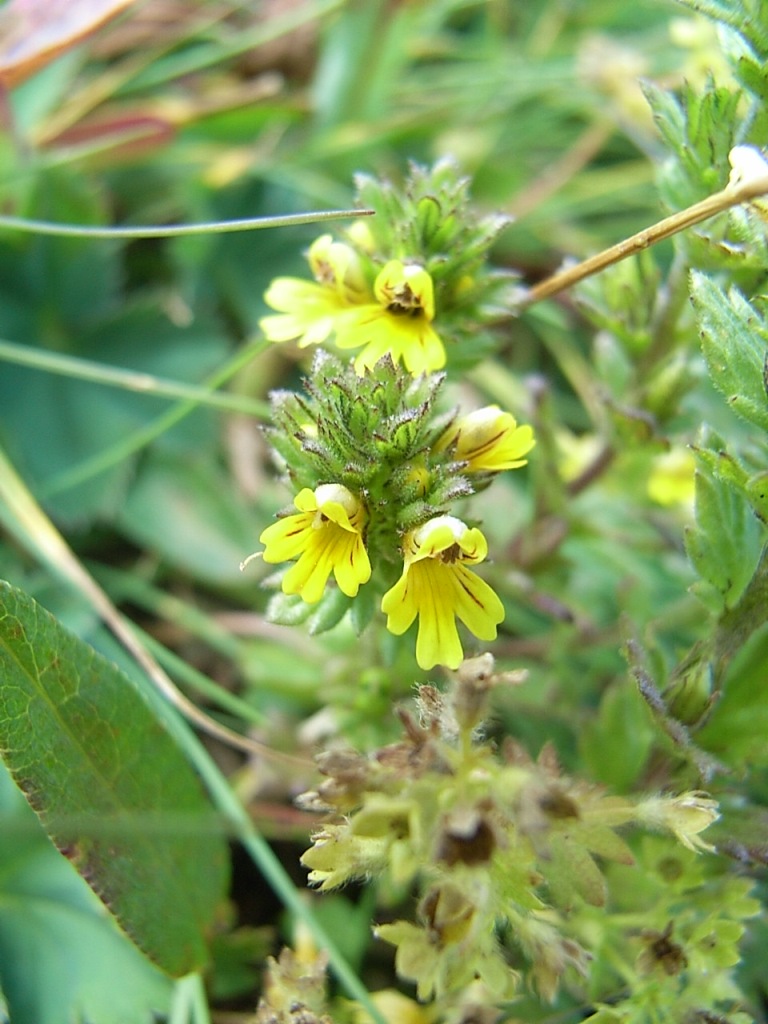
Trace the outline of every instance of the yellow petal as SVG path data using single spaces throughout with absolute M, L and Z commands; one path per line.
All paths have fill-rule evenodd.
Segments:
M 334 565 L 334 575 L 340 589 L 348 596 L 353 597 L 357 594 L 359 587 L 371 578 L 371 567 L 367 552 L 361 538 L 357 537 L 352 540 L 344 554 Z
M 359 373 L 372 368 L 384 356 L 389 355 L 395 363 L 402 362 L 408 371 L 414 375 L 431 372 L 444 367 L 446 359 L 443 343 L 433 328 L 425 311 L 417 304 L 409 311 L 394 312 L 385 305 L 364 305 L 338 317 L 336 323 L 336 345 L 343 349 L 363 347 L 363 351 L 355 359 L 355 369 Z
M 264 300 L 268 306 L 282 313 L 290 313 L 302 307 L 335 302 L 335 296 L 333 292 L 319 284 L 298 278 L 284 277 L 279 277 L 272 280 L 264 296 Z
M 477 528 L 469 528 L 458 542 L 462 552 L 462 556 L 461 561 L 466 564 L 476 564 L 482 561 L 487 557 L 488 551 L 487 541 L 483 533 Z
M 342 313 L 337 320 L 335 343 L 341 349 L 357 348 L 371 343 L 371 339 L 375 338 L 378 344 L 384 346 L 382 354 L 388 350 L 388 336 L 386 330 L 381 328 L 387 313 L 378 304 L 365 304 Z
M 315 489 L 314 493 L 315 507 L 327 519 L 332 521 L 346 530 L 360 532 L 366 518 L 364 509 L 358 498 L 344 486 L 339 484 L 324 484 Z
M 318 504 L 314 491 L 307 487 L 301 490 L 294 499 L 294 504 L 296 508 L 303 512 L 314 512 L 318 510 Z
M 451 516 L 438 516 L 408 534 L 404 541 L 405 565 L 401 579 L 383 596 L 381 608 L 388 615 L 387 628 L 396 635 L 404 633 L 418 616 L 419 620 L 416 651 L 417 661 L 422 668 L 430 669 L 437 663 L 456 669 L 464 656 L 455 618 L 460 619 L 474 635 L 483 640 L 495 640 L 498 625 L 504 618 L 504 605 L 490 586 L 466 567 L 483 560 L 487 554 L 487 542 L 482 532 Z
M 395 635 L 401 635 L 410 627 L 418 614 L 419 620 L 416 653 L 417 661 L 421 668 L 428 670 L 438 663 L 454 668 L 459 666 L 463 655 L 449 594 L 443 592 L 440 585 L 439 571 L 442 566 L 430 560 L 425 560 L 406 567 L 399 581 L 383 596 L 381 608 L 388 616 L 387 629 Z
M 456 615 L 477 638 L 488 641 L 495 640 L 497 633 L 497 625 L 503 621 L 505 614 L 504 605 L 490 585 L 463 565 L 459 563 L 453 566 L 446 566 L 445 570 L 449 571 L 454 593 L 453 606 Z
M 361 302 L 370 297 L 357 253 L 352 247 L 344 243 L 334 241 L 329 233 L 317 239 L 309 248 L 308 259 L 314 278 L 321 284 L 336 291 L 340 299 L 345 302 Z
M 282 591 L 289 595 L 298 595 L 308 604 L 317 603 L 321 598 L 333 567 L 332 562 L 322 552 L 306 550 L 299 559 L 284 576 L 282 583 Z
M 298 557 L 305 548 L 307 535 L 312 528 L 313 514 L 299 514 L 283 517 L 268 527 L 261 533 L 259 540 L 265 547 L 262 557 L 267 563 L 277 563 Z
M 318 527 L 313 526 L 304 551 L 296 565 L 291 568 L 283 579 L 282 588 L 286 594 L 299 594 L 306 603 L 316 603 L 321 598 L 331 572 L 333 572 L 343 592 L 350 596 L 356 596 L 360 584 L 370 578 L 370 566 L 360 536 L 349 532 L 329 521 Z M 358 545 L 362 550 L 362 556 L 355 559 L 354 550 Z
M 367 582 L 371 574 L 371 566 L 362 538 L 362 530 L 367 513 L 361 501 L 341 484 L 323 484 L 314 489 L 304 488 L 295 496 L 294 503 L 300 513 L 285 517 L 262 532 L 261 541 L 267 546 L 262 556 L 270 563 L 299 559 L 287 572 L 282 580 L 282 589 L 287 594 L 298 594 L 309 604 L 320 600 L 329 577 L 333 573 L 341 590 L 349 596 L 355 596 L 361 584 Z
M 410 570 L 419 610 L 419 623 L 416 650 L 417 662 L 422 669 L 429 670 L 438 663 L 453 669 L 457 668 L 463 659 L 463 651 L 455 621 L 451 590 L 442 585 L 445 581 L 439 570 L 447 568 L 430 560 L 413 565 Z
M 445 515 L 435 517 L 412 532 L 405 540 L 406 559 L 413 561 L 437 556 L 455 546 L 459 547 L 461 560 L 469 564 L 475 564 L 487 558 L 487 540 L 478 528 L 469 528 L 460 520 L 452 516 Z
M 347 306 L 334 289 L 314 283 L 292 278 L 276 278 L 271 284 L 264 297 L 267 304 L 278 311 L 280 315 L 263 317 L 258 324 L 268 341 L 279 342 L 298 339 L 301 347 L 325 341 L 334 329 L 336 319 Z
M 418 613 L 418 607 L 414 598 L 413 588 L 410 584 L 408 568 L 406 568 L 398 581 L 382 598 L 381 606 L 382 612 L 388 615 L 387 629 L 395 635 L 402 635 L 412 624 Z
M 440 369 L 445 365 L 446 359 L 445 349 L 441 340 L 429 323 L 416 320 L 410 327 L 411 338 L 408 345 L 403 345 L 402 352 L 404 365 L 409 372 L 416 375 L 432 372 Z
M 440 450 L 454 444 L 454 457 L 468 462 L 467 470 L 471 472 L 497 472 L 518 467 L 525 464 L 524 457 L 535 444 L 532 427 L 528 426 L 518 426 L 513 416 L 500 410 L 495 405 L 477 410 L 458 420 L 439 443 Z

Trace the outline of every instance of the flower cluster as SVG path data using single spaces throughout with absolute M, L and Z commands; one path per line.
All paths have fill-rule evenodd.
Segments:
M 610 950 L 611 976 L 605 980 L 624 996 L 602 995 L 595 999 L 595 1014 L 587 1019 L 592 1024 L 644 1024 L 652 1020 L 664 1024 L 692 1021 L 750 1024 L 755 1018 L 745 1011 L 743 996 L 732 969 L 741 961 L 739 946 L 747 927 L 747 920 L 760 912 L 760 902 L 751 895 L 752 882 L 747 878 L 724 875 L 713 868 L 712 860 L 685 849 L 687 839 L 700 846 L 697 823 L 705 827 L 704 817 L 698 822 L 692 813 L 688 819 L 695 829 L 690 833 L 672 830 L 684 846 L 676 846 L 660 836 L 644 836 L 634 849 L 636 865 L 630 868 L 616 863 L 606 868 L 614 913 L 607 914 L 588 907 L 579 912 L 581 933 L 602 933 L 601 950 Z M 670 800 L 669 824 L 676 818 L 679 827 L 686 819 L 685 805 L 698 816 L 695 801 L 700 800 L 708 824 L 715 814 L 711 801 L 694 793 Z
M 377 214 L 371 221 L 357 221 L 339 241 L 327 233 L 316 240 L 306 254 L 313 281 L 289 277 L 275 278 L 264 299 L 276 313 L 263 318 L 260 326 L 267 339 L 274 342 L 296 341 L 302 347 L 333 341 L 339 350 L 359 350 L 353 364 L 360 375 L 387 356 L 413 374 L 433 372 L 446 366 L 448 345 L 456 355 L 452 361 L 465 366 L 478 361 L 488 352 L 491 325 L 510 300 L 510 276 L 490 271 L 486 265 L 487 250 L 506 221 L 504 217 L 477 218 L 468 206 L 468 181 L 457 176 L 454 166 L 446 161 L 429 170 L 414 168 L 403 192 L 368 177 L 358 178 L 359 200 Z
M 433 279 L 421 266 L 391 259 L 376 276 L 371 294 L 364 290 L 355 293 L 347 284 L 346 276 L 357 255 L 349 246 L 334 241 L 329 234 L 315 241 L 309 252 L 310 265 L 317 264 L 319 252 L 327 254 L 323 264 L 325 268 L 314 283 L 288 278 L 277 278 L 264 296 L 268 304 L 283 313 L 261 319 L 261 328 L 270 341 L 297 339 L 301 347 L 325 340 L 334 331 L 337 348 L 343 349 L 363 348 L 354 361 L 356 370 L 362 373 L 385 355 L 403 363 L 409 372 L 416 374 L 443 368 L 446 360 L 444 344 L 432 325 L 435 315 Z
M 418 620 L 416 659 L 424 670 L 439 664 L 455 669 L 464 657 L 457 619 L 479 640 L 492 641 L 505 614 L 501 599 L 473 569 L 488 557 L 488 542 L 479 528 L 453 515 L 451 504 L 486 487 L 498 473 L 523 466 L 534 443 L 533 430 L 493 404 L 466 414 L 439 411 L 435 402 L 445 365 L 469 365 L 485 355 L 491 326 L 509 297 L 510 277 L 488 269 L 488 250 L 505 219 L 501 217 L 479 218 L 469 208 L 466 180 L 446 161 L 429 170 L 413 168 L 403 191 L 370 178 L 358 179 L 359 199 L 377 215 L 354 223 L 341 240 L 324 233 L 309 247 L 308 260 L 313 280 L 277 277 L 264 298 L 275 312 L 261 319 L 262 331 L 271 342 L 296 341 L 301 348 L 333 342 L 337 352 L 356 351 L 351 368 L 320 349 L 306 384 L 306 396 L 284 391 L 272 394 L 273 426 L 268 434 L 296 491 L 294 505 L 260 535 L 265 563 L 295 562 L 279 579 L 284 601 L 272 601 L 269 611 L 274 620 L 294 623 L 310 617 L 313 631 L 332 627 L 349 608 L 357 629 L 365 627 L 379 605 L 391 634 L 402 635 Z
M 328 955 L 318 948 L 308 931 L 299 924 L 296 929 L 293 948 L 284 947 L 278 957 L 268 957 L 263 992 L 258 1005 L 255 1017 L 247 1017 L 252 1024 L 341 1024 L 370 1024 L 371 1016 L 360 1004 L 338 996 L 329 995 L 327 973 Z M 369 993 L 370 1001 L 384 1020 L 392 1024 L 432 1024 L 432 1017 L 428 1010 L 392 987 Z
M 362 538 L 366 517 L 363 505 L 345 486 L 336 484 L 324 484 L 313 491 L 306 487 L 295 497 L 294 504 L 300 513 L 283 518 L 261 533 L 260 541 L 266 546 L 262 556 L 266 562 L 278 563 L 298 557 L 298 563 L 284 576 L 282 588 L 285 594 L 298 594 L 307 604 L 320 601 L 331 571 L 344 594 L 354 598 L 361 584 L 370 580 L 371 567 Z
M 439 664 L 456 669 L 464 656 L 456 619 L 481 641 L 494 640 L 505 609 L 493 589 L 473 569 L 488 557 L 488 544 L 481 530 L 448 513 L 451 503 L 486 487 L 499 472 L 524 465 L 535 440 L 530 426 L 519 426 L 512 415 L 491 405 L 464 416 L 436 411 L 436 399 L 443 382 L 443 375 L 404 376 L 387 357 L 362 376 L 321 350 L 315 359 L 305 395 L 282 391 L 272 394 L 273 426 L 268 433 L 297 491 L 294 507 L 261 533 L 265 563 L 295 563 L 279 577 L 282 594 L 308 607 L 325 601 L 328 608 L 322 624 L 330 627 L 353 603 L 360 629 L 373 614 L 376 597 L 392 634 L 403 635 L 418 618 L 416 658 L 424 670 Z M 273 602 L 271 615 L 279 621 L 297 621 L 297 607 Z M 327 590 L 332 575 L 339 590 Z
M 495 686 L 521 681 L 496 674 L 490 654 L 464 662 L 446 696 L 430 686 L 420 687 L 416 716 L 401 710 L 406 738 L 367 757 L 353 751 L 333 750 L 318 759 L 325 781 L 300 799 L 305 808 L 325 811 L 328 816 L 302 859 L 311 881 L 326 891 L 355 878 L 387 878 L 398 885 L 415 882 L 420 892 L 417 923 L 398 921 L 377 926 L 377 935 L 397 947 L 396 966 L 399 976 L 416 981 L 419 999 L 452 999 L 479 983 L 487 1006 L 514 995 L 524 974 L 544 999 L 552 1000 L 564 981 L 577 988 L 586 976 L 591 952 L 602 931 L 611 869 L 623 873 L 623 884 L 631 893 L 637 855 L 616 829 L 632 824 L 664 831 L 667 863 L 696 861 L 695 851 L 708 848 L 699 836 L 717 817 L 716 803 L 701 792 L 633 801 L 564 776 L 550 747 L 545 747 L 536 763 L 509 741 L 501 756 L 477 736 Z M 678 964 L 686 957 L 700 965 L 710 987 L 727 983 L 725 967 L 736 933 L 731 922 L 713 922 L 705 899 L 690 902 L 690 920 L 676 932 Z M 654 945 L 625 914 L 615 923 L 615 959 L 638 960 L 641 975 L 655 969 L 649 957 L 662 955 L 662 939 Z M 677 978 L 674 992 L 683 992 L 686 1008 L 696 1006 L 702 982 Z M 676 894 L 661 887 L 651 901 L 666 899 L 654 921 L 674 905 Z M 694 865 L 690 887 L 702 885 Z M 755 912 L 746 903 L 738 913 Z
M 594 1024 L 710 1019 L 710 1008 L 730 1011 L 737 996 L 728 972 L 752 902 L 741 882 L 708 889 L 696 854 L 714 849 L 701 835 L 718 817 L 717 802 L 698 790 L 630 799 L 565 776 L 547 745 L 535 760 L 508 738 L 500 754 L 480 737 L 494 687 L 514 674 L 496 674 L 490 653 L 465 660 L 463 629 L 484 644 L 495 640 L 506 609 L 488 574 L 489 541 L 465 507 L 455 507 L 525 463 L 535 441 L 532 429 L 495 404 L 464 411 L 444 405 L 445 371 L 468 367 L 487 355 L 495 319 L 510 306 L 510 280 L 487 269 L 487 252 L 503 220 L 475 218 L 468 208 L 466 185 L 446 163 L 429 171 L 414 169 L 404 192 L 366 178 L 359 181 L 360 200 L 378 215 L 339 234 L 318 237 L 307 253 L 312 280 L 278 277 L 265 295 L 273 312 L 260 322 L 267 340 L 316 349 L 302 389 L 272 392 L 269 438 L 294 499 L 260 535 L 262 561 L 279 568 L 266 582 L 277 590 L 267 612 L 277 623 L 307 622 L 313 632 L 331 628 L 347 614 L 358 633 L 379 615 L 382 665 L 392 664 L 397 638 L 415 630 L 415 659 L 426 672 L 439 664 L 453 670 L 447 696 L 430 686 L 419 687 L 418 715 L 401 710 L 405 739 L 367 756 L 336 748 L 319 757 L 324 783 L 299 801 L 328 815 L 302 859 L 312 883 L 325 891 L 369 876 L 417 892 L 416 919 L 382 922 L 375 933 L 394 947 L 397 974 L 415 983 L 419 1000 L 437 1000 L 429 1019 L 497 1020 L 495 1007 L 519 994 L 521 979 L 548 1002 L 565 986 L 594 1011 Z M 632 905 L 634 889 L 650 875 L 635 868 L 655 842 L 673 879 L 662 878 L 638 913 Z M 621 832 L 630 825 L 655 833 L 640 844 Z M 275 991 L 275 1020 L 293 997 Z M 600 972 L 589 972 L 591 956 L 608 949 Z

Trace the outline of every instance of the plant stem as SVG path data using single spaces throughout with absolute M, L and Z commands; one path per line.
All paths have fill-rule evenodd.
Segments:
M 149 634 L 134 627 L 139 638 L 164 668 L 209 700 L 238 718 L 255 726 L 264 726 L 268 720 L 265 714 L 212 680 L 165 647 Z
M 87 570 L 35 499 L 4 452 L 0 448 L 0 521 L 27 551 L 49 568 L 55 576 L 82 595 L 129 653 L 167 701 L 205 733 L 247 753 L 284 760 L 289 756 L 268 748 L 254 740 L 230 730 L 205 714 L 177 688 L 170 678 L 139 640 L 131 624 Z
M 169 1020 L 168 1024 L 210 1024 L 210 1017 L 202 979 L 199 974 L 191 974 L 179 979 L 175 985 Z
M 675 213 L 647 228 L 575 265 L 558 272 L 531 288 L 520 301 L 518 309 L 525 309 L 537 302 L 555 295 L 614 264 L 675 234 L 735 206 L 752 200 L 768 193 L 768 175 L 736 184 L 729 184 L 726 188 L 683 210 Z
M 265 217 L 258 217 L 224 221 L 204 222 L 189 224 L 138 226 L 88 226 L 59 223 L 0 215 L 0 228 L 51 236 L 109 239 L 163 238 L 212 233 L 217 234 L 271 228 L 296 226 L 338 219 L 371 216 L 374 211 L 365 209 L 320 211 Z
M 677 252 L 674 257 L 664 286 L 661 290 L 651 320 L 651 340 L 639 363 L 640 370 L 645 371 L 655 366 L 673 349 L 676 339 L 676 330 L 683 308 L 689 297 L 688 279 L 691 267 L 681 253 Z
M 269 415 L 269 404 L 243 395 L 217 393 L 206 388 L 165 379 L 147 373 L 115 367 L 69 355 L 54 353 L 35 347 L 0 340 L 0 360 L 42 371 L 108 386 L 116 387 L 157 397 L 190 400 L 200 405 L 214 407 L 263 419 Z
M 46 497 L 79 485 L 127 458 L 153 441 L 194 411 L 199 405 L 198 400 L 189 398 L 177 403 L 159 417 L 110 447 L 85 460 L 79 465 L 48 481 L 41 490 Z M 245 346 L 209 377 L 202 385 L 204 390 L 216 390 L 269 345 L 263 338 Z

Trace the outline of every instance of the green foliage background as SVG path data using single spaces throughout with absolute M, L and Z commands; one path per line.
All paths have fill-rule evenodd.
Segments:
M 238 565 L 288 496 L 270 461 L 261 432 L 269 389 L 297 386 L 307 363 L 289 346 L 268 348 L 257 332 L 265 288 L 276 274 L 306 274 L 302 255 L 317 226 L 134 241 L 26 233 L 0 224 L 0 489 L 2 616 L 0 730 L 8 768 L 24 789 L 43 787 L 34 807 L 76 868 L 98 835 L 76 816 L 98 814 L 88 773 L 116 770 L 122 808 L 136 824 L 131 862 L 160 925 L 157 964 L 178 976 L 216 954 L 207 974 L 211 1006 L 254 1007 L 265 950 L 287 939 L 277 913 L 247 913 L 246 903 L 272 900 L 262 877 L 226 896 L 225 837 L 235 834 L 268 876 L 262 836 L 295 843 L 283 859 L 292 874 L 313 822 L 285 808 L 314 778 L 309 755 L 332 735 L 366 752 L 393 740 L 401 730 L 391 707 L 424 678 L 406 649 L 393 646 L 391 667 L 378 665 L 346 620 L 322 636 L 269 624 L 262 569 L 241 575 Z M 162 4 L 141 4 L 10 91 L 0 147 L 3 210 L 18 217 L 83 225 L 188 223 L 349 207 L 356 171 L 402 180 L 409 164 L 451 156 L 469 176 L 477 209 L 516 217 L 494 247 L 495 261 L 533 285 L 570 257 L 582 258 L 727 185 L 733 145 L 768 146 L 768 5 L 760 0 L 674 2 L 447 0 L 237 3 L 191 3 L 164 21 Z M 766 222 L 759 206 L 736 208 L 503 323 L 495 355 L 450 384 L 452 396 L 499 404 L 535 426 L 538 442 L 528 467 L 473 500 L 495 553 L 487 574 L 508 610 L 494 654 L 501 669 L 527 668 L 528 681 L 495 700 L 492 732 L 518 740 L 534 757 L 551 741 L 566 772 L 622 794 L 707 788 L 722 804 L 710 870 L 720 886 L 745 873 L 761 898 L 768 847 L 768 705 L 765 694 L 768 647 L 766 318 Z M 148 1021 L 150 1010 L 204 1021 L 209 1006 L 196 974 L 173 983 L 139 955 L 36 826 L 5 776 L 0 794 L 0 988 L 15 1024 Z M 208 756 L 103 625 L 98 604 L 52 539 L 52 525 L 182 689 L 220 723 L 305 761 L 255 766 L 221 744 Z M 368 948 L 375 893 L 353 907 L 344 895 L 317 899 L 317 919 L 333 933 L 355 921 L 348 958 L 375 987 L 392 968 Z M 751 918 L 735 975 L 743 993 L 715 1020 L 765 1020 L 764 924 Z M 59 752 L 60 722 L 18 728 L 19 717 L 56 710 L 67 681 L 75 694 L 88 673 L 98 681 L 79 721 L 64 724 L 80 748 Z M 554 1008 L 530 995 L 510 1019 L 578 1019 L 606 993 L 563 994 Z M 193 862 L 188 880 L 142 845 L 158 814 L 168 843 L 187 844 Z M 198 841 L 166 812 L 205 803 L 196 772 L 219 812 Z M 695 455 L 695 500 L 673 474 L 690 451 Z M 119 921 L 149 945 L 130 891 Z M 258 820 L 259 834 L 222 792 L 225 777 Z M 177 920 L 164 880 L 169 871 L 190 904 Z M 18 704 L 19 645 L 32 649 L 22 706 Z M 61 929 L 73 969 L 49 951 Z M 57 758 L 75 780 L 62 803 Z M 673 484 L 663 501 L 648 483 L 659 475 Z M 291 908 L 301 913 L 302 900 L 272 878 Z M 639 1020 L 603 1009 L 598 1021 Z

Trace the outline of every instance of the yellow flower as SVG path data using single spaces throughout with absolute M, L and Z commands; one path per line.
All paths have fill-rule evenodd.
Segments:
M 350 246 L 333 241 L 332 236 L 328 234 L 317 239 L 309 249 L 308 260 L 315 278 L 314 282 L 288 277 L 279 277 L 273 280 L 264 297 L 267 304 L 280 313 L 261 318 L 260 328 L 269 341 L 280 342 L 297 339 L 300 347 L 321 343 L 327 339 L 334 329 L 337 318 L 355 303 L 365 302 L 369 296 L 355 252 Z
M 366 303 L 343 314 L 336 323 L 336 344 L 343 349 L 365 347 L 355 359 L 355 368 L 358 373 L 371 368 L 388 353 L 394 362 L 402 360 L 407 370 L 415 375 L 439 369 L 445 365 L 445 351 L 442 341 L 432 326 L 435 314 L 433 279 L 426 270 L 416 264 L 404 264 L 398 260 L 391 260 L 381 270 L 374 283 L 375 303 Z
M 692 512 L 695 494 L 695 459 L 690 451 L 677 447 L 654 458 L 650 475 L 647 484 L 648 495 L 654 501 L 665 506 L 683 505 Z
M 498 406 L 492 405 L 477 410 L 455 421 L 436 443 L 437 450 L 452 448 L 454 457 L 458 460 L 467 462 L 466 472 L 498 472 L 523 466 L 528 460 L 522 457 L 531 450 L 535 443 L 532 426 L 518 426 L 514 417 L 509 413 L 501 411 Z
M 306 487 L 293 499 L 299 514 L 286 516 L 263 531 L 259 541 L 266 546 L 262 556 L 267 563 L 278 563 L 298 558 L 297 562 L 286 574 L 281 583 L 285 594 L 299 594 L 304 601 L 311 604 L 320 600 L 331 571 L 343 593 L 353 598 L 361 585 L 368 581 L 371 574 L 371 567 L 362 536 L 367 517 L 362 503 L 342 484 L 323 484 L 313 491 Z
M 387 628 L 396 635 L 402 635 L 419 616 L 416 654 L 418 665 L 427 670 L 439 663 L 455 670 L 461 662 L 464 655 L 455 620 L 459 618 L 476 637 L 487 641 L 495 639 L 498 625 L 505 617 L 502 603 L 491 587 L 467 568 L 484 560 L 487 555 L 487 541 L 479 529 L 470 527 L 452 516 L 442 515 L 430 520 L 407 535 L 404 544 L 404 568 L 400 580 L 382 597 L 382 611 L 388 615 Z

